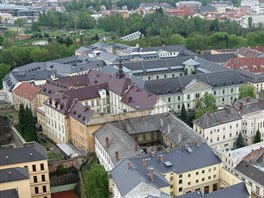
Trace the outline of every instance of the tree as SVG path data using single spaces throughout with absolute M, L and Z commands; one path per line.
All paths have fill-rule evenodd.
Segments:
M 102 165 L 98 164 L 94 163 L 96 164 L 92 164 L 91 169 L 87 171 L 84 180 L 84 184 L 85 190 L 88 195 L 88 197 L 94 198 L 97 197 L 109 197 L 108 192 L 108 177 L 107 173 Z
M 32 50 L 30 54 L 30 58 L 35 62 L 40 62 L 49 60 L 50 54 L 48 50 L 47 49 L 43 49 L 37 48 L 33 50 Z
M 247 97 L 251 97 L 256 98 L 256 93 L 255 88 L 254 86 L 249 84 L 244 84 L 246 85 L 242 85 L 240 88 L 239 99 L 241 99 Z
M 16 25 L 20 27 L 23 27 L 25 23 L 25 21 L 23 19 L 19 18 L 15 20 L 14 23 Z
M 208 112 L 212 112 L 216 110 L 217 109 L 216 104 L 216 100 L 213 94 L 210 93 L 210 94 L 206 92 L 203 96 L 204 97 L 202 97 L 196 101 L 195 120 L 196 119 L 197 119 L 201 117 L 203 115 Z
M 240 132 L 238 137 L 236 141 L 236 149 L 246 146 L 244 144 L 244 139 L 241 132 Z
M 0 80 L 1 78 L 2 79 L 10 72 L 11 66 L 6 64 L 0 64 Z M 2 87 L 2 80 L 1 80 L 0 85 L 0 90 Z
M 261 141 L 261 134 L 259 130 L 259 128 L 256 132 L 255 139 L 254 138 L 254 143 L 262 142 Z
M 187 114 L 184 103 L 183 104 L 181 109 L 181 113 L 180 117 L 183 122 L 187 122 Z

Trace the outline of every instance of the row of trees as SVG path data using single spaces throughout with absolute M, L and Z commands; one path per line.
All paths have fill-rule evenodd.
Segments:
M 26 109 L 23 104 L 20 105 L 19 116 L 19 120 L 18 124 L 19 130 L 22 136 L 23 136 L 26 141 L 37 141 L 38 139 L 36 128 L 35 123 L 36 125 L 36 118 L 32 115 L 32 111 L 26 105 Z

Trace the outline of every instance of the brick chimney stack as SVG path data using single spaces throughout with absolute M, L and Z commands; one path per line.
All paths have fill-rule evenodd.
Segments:
M 127 163 L 128 169 L 128 170 L 132 169 L 131 163 L 129 162 Z
M 146 168 L 148 165 L 148 161 L 149 160 L 145 159 L 143 161 L 143 166 Z
M 107 148 L 109 148 L 110 144 L 109 143 L 109 137 L 105 137 L 106 147 Z
M 163 155 L 158 155 L 158 161 L 163 162 L 164 158 L 163 159 Z
M 154 169 L 155 168 L 151 167 L 150 172 L 150 180 L 153 181 L 154 181 Z
M 115 152 L 116 162 L 119 161 L 119 155 L 118 151 Z

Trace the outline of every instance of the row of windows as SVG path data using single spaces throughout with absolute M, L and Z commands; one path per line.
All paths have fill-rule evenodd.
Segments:
M 41 175 L 41 180 L 42 182 L 46 181 L 45 175 Z M 34 183 L 37 183 L 38 181 L 38 177 L 36 176 L 33 177 Z
M 43 193 L 47 192 L 47 187 L 46 186 L 42 186 L 42 191 Z M 34 190 L 35 190 L 35 194 L 39 194 L 39 187 L 35 187 Z M 44 198 L 45 198 L 45 197 L 44 196 Z
M 43 171 L 45 169 L 44 164 L 45 163 L 41 163 L 40 166 L 40 170 Z M 35 164 L 33 164 L 32 167 L 32 171 L 35 172 L 37 171 L 37 168 Z M 25 166 L 25 168 L 28 168 L 28 166 Z

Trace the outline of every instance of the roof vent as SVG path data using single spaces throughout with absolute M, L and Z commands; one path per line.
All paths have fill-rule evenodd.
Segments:
M 6 160 L 7 159 L 10 157 L 6 156 Z
M 172 165 L 173 164 L 169 161 L 165 161 L 164 164 L 166 167 L 171 167 Z
M 34 154 L 30 153 L 31 156 Z

